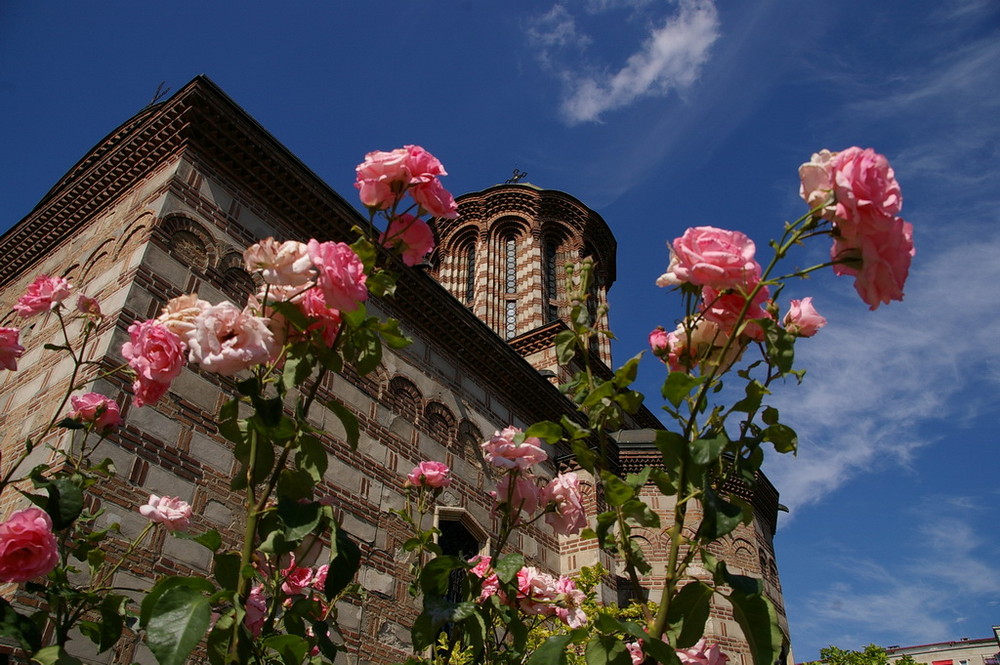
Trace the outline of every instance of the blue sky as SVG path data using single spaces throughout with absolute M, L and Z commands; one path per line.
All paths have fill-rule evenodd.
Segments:
M 419 143 L 441 158 L 451 174 L 444 182 L 456 194 L 503 182 L 517 166 L 536 185 L 570 192 L 602 214 L 619 238 L 618 281 L 610 293 L 619 362 L 645 347 L 645 336 L 656 324 L 670 326 L 679 313 L 675 299 L 652 284 L 667 262 L 665 244 L 689 226 L 706 224 L 744 230 L 763 248 L 785 220 L 800 216 L 796 167 L 818 149 L 868 145 L 889 156 L 904 191 L 903 216 L 914 224 L 917 252 L 904 301 L 869 313 L 848 280 L 822 275 L 787 289 L 783 297 L 811 295 L 830 325 L 799 348 L 800 365 L 809 369 L 804 386 L 779 390 L 772 400 L 801 435 L 798 458 L 769 460 L 766 468 L 788 507 L 776 543 L 796 659 L 813 659 L 824 645 L 911 644 L 987 635 L 1000 618 L 1000 486 L 997 482 L 1000 369 L 1000 7 L 995 0 L 754 0 L 639 0 L 262 3 L 62 3 L 7 0 L 0 7 L 0 151 L 7 156 L 0 184 L 0 227 L 19 221 L 85 150 L 149 101 L 161 80 L 176 90 L 197 74 L 207 74 L 335 189 L 352 197 L 353 168 L 366 151 Z M 649 361 L 640 378 L 643 391 L 656 396 L 662 369 Z M 805 248 L 800 265 L 822 260 L 826 246 Z

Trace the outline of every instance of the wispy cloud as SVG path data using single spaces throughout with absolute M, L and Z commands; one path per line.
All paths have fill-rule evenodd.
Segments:
M 980 505 L 985 497 L 937 497 L 931 498 L 934 505 L 921 505 L 907 517 L 921 524 L 898 544 L 897 553 L 892 566 L 883 566 L 861 553 L 845 548 L 829 552 L 831 568 L 842 571 L 848 581 L 836 581 L 818 585 L 803 601 L 809 611 L 797 613 L 797 633 L 805 637 L 822 633 L 832 643 L 843 648 L 858 648 L 872 641 L 883 644 L 912 644 L 956 638 L 957 625 L 967 620 L 963 608 L 984 606 L 992 601 L 1000 590 L 1000 567 L 991 552 L 991 544 L 983 537 L 982 518 L 973 508 L 959 506 Z M 978 626 L 968 628 L 976 633 L 985 627 Z M 928 520 L 926 514 L 937 515 Z
M 681 0 L 677 12 L 654 23 L 638 49 L 626 58 L 624 64 L 598 67 L 578 64 L 570 65 L 554 56 L 554 49 L 571 45 L 578 49 L 589 45 L 592 39 L 580 32 L 572 15 L 564 5 L 556 5 L 548 12 L 537 19 L 528 33 L 537 50 L 541 63 L 552 69 L 564 84 L 564 96 L 560 107 L 564 119 L 571 124 L 598 121 L 605 112 L 627 106 L 642 98 L 667 95 L 671 91 L 689 86 L 697 79 L 713 45 L 719 37 L 719 18 L 712 0 Z M 634 8 L 644 3 L 634 2 L 609 2 L 591 1 L 586 8 L 592 12 L 627 6 Z

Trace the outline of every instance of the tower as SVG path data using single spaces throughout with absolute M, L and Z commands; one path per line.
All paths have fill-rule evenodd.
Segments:
M 616 239 L 602 217 L 569 194 L 524 183 L 507 183 L 458 197 L 459 217 L 454 220 L 436 220 L 437 248 L 432 258 L 432 273 L 442 285 L 540 371 L 550 370 L 560 382 L 569 376 L 556 363 L 554 336 L 569 323 L 570 304 L 566 281 L 566 267 L 589 257 L 594 263 L 594 280 L 586 303 L 602 329 L 607 329 L 607 292 L 615 280 Z M 603 337 L 595 340 L 594 356 L 607 366 L 611 364 L 610 340 Z

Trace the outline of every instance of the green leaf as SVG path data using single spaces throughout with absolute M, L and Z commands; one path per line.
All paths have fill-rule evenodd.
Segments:
M 774 425 L 778 423 L 779 419 L 779 412 L 776 408 L 768 406 L 764 410 L 761 417 L 763 422 L 768 425 Z
M 443 596 L 448 590 L 450 574 L 452 570 L 466 567 L 466 562 L 458 557 L 445 555 L 436 557 L 427 563 L 421 573 L 420 578 L 421 588 L 425 595 L 432 595 Z
M 47 499 L 39 500 L 38 495 L 27 495 L 30 500 L 44 509 L 53 522 L 53 529 L 57 531 L 65 528 L 71 525 L 83 511 L 84 503 L 83 491 L 78 485 L 68 478 L 45 479 L 32 473 L 32 480 L 36 488 L 44 488 L 48 494 Z
M 566 634 L 562 635 L 555 635 L 548 638 L 542 645 L 537 648 L 527 662 L 526 665 L 565 665 L 567 662 L 567 648 L 571 639 L 571 635 Z
M 691 458 L 694 463 L 702 466 L 706 466 L 713 463 L 718 460 L 728 442 L 728 437 L 723 433 L 711 438 L 704 438 L 694 441 L 691 445 Z
M 575 438 L 570 441 L 571 450 L 578 464 L 585 470 L 591 473 L 594 473 L 597 456 L 596 452 L 591 450 L 586 440 L 582 438 Z
M 278 498 L 290 501 L 297 501 L 301 499 L 311 499 L 313 495 L 314 483 L 312 477 L 308 472 L 296 469 L 283 469 L 279 475 L 276 491 Z
M 585 649 L 585 656 L 587 665 L 631 665 L 631 657 L 624 643 L 619 637 L 610 635 L 596 635 L 591 638 Z
M 620 506 L 634 497 L 636 491 L 622 480 L 609 471 L 601 471 L 601 478 L 605 492 L 605 497 L 610 506 Z
M 729 583 L 733 589 L 727 598 L 732 606 L 734 617 L 740 625 L 749 646 L 755 665 L 770 665 L 778 660 L 784 645 L 784 637 L 779 625 L 777 612 L 771 602 L 763 593 L 758 582 L 756 592 L 746 594 L 742 588 L 746 585 Z M 734 578 L 743 576 L 726 576 Z
M 204 635 L 210 623 L 211 617 L 211 607 L 206 597 L 199 592 L 187 586 L 176 586 L 163 593 L 155 603 L 146 627 L 146 640 L 149 647 L 161 665 L 182 665 Z
M 384 297 L 394 295 L 396 288 L 396 279 L 394 275 L 385 271 L 380 270 L 369 275 L 366 281 L 366 285 L 370 293 L 378 297 Z
M 557 361 L 560 365 L 565 366 L 569 364 L 575 355 L 576 351 L 576 334 L 570 330 L 565 330 L 558 333 L 555 337 L 555 344 L 557 356 Z
M 645 502 L 638 498 L 635 498 L 625 502 L 622 506 L 623 515 L 626 519 L 630 520 L 639 526 L 655 528 L 659 527 L 661 523 L 659 515 L 650 508 Z
M 140 625 L 146 627 L 150 621 L 156 606 L 162 596 L 173 588 L 184 587 L 197 592 L 211 593 L 215 590 L 211 582 L 202 577 L 192 577 L 170 576 L 159 579 L 142 601 L 140 608 Z
M 518 553 L 509 553 L 499 558 L 494 567 L 496 573 L 499 580 L 504 583 L 509 583 L 513 581 L 519 571 L 523 568 L 525 563 L 522 555 Z
M 698 530 L 698 538 L 703 542 L 709 542 L 714 541 L 730 533 L 742 522 L 743 512 L 740 507 L 724 500 L 710 487 L 706 487 L 702 496 L 703 512 L 703 518 Z
M 353 579 L 360 565 L 361 552 L 358 547 L 339 526 L 336 522 L 331 521 L 331 559 L 324 587 L 324 592 L 328 600 L 331 600 L 343 591 Z
M 662 494 L 667 495 L 674 495 L 677 491 L 674 483 L 668 474 L 664 470 L 655 468 L 651 470 L 650 476 L 650 480 L 655 484 Z
M 776 423 L 764 429 L 761 436 L 763 440 L 771 442 L 774 446 L 775 450 L 780 453 L 796 452 L 797 448 L 797 433 L 790 427 L 780 423 Z
M 286 391 L 301 385 L 307 380 L 314 370 L 314 359 L 308 355 L 290 354 L 286 357 L 284 366 L 282 370 L 282 384 Z
M 196 542 L 202 545 L 213 552 L 217 551 L 221 546 L 222 542 L 221 537 L 216 529 L 212 529 L 200 534 L 191 534 L 179 531 L 172 532 L 174 536 L 179 538 Z
M 322 515 L 322 505 L 317 502 L 302 503 L 296 500 L 278 499 L 278 513 L 285 526 L 284 538 L 288 542 L 297 542 L 316 529 L 320 522 Z
M 561 440 L 563 435 L 563 428 L 557 423 L 550 421 L 541 421 L 530 426 L 524 433 L 524 438 L 536 437 L 542 439 L 550 444 L 554 444 Z
M 294 458 L 296 468 L 306 472 L 314 482 L 321 482 L 328 466 L 328 459 L 325 448 L 320 440 L 314 436 L 307 434 L 300 437 Z
M 7 601 L 0 597 L 0 636 L 8 637 L 17 640 L 26 651 L 33 652 L 40 648 L 42 643 L 42 636 L 39 626 L 29 618 L 17 613 Z
M 634 382 L 636 378 L 640 361 L 642 357 L 642 352 L 633 357 L 615 371 L 613 380 L 616 388 L 624 388 Z
M 243 443 L 246 433 L 246 425 L 245 421 L 239 421 L 238 414 L 239 401 L 236 399 L 231 399 L 223 404 L 220 410 L 219 415 L 218 430 L 220 434 L 228 440 L 235 443 Z
M 732 410 L 747 413 L 752 413 L 759 409 L 764 395 L 771 394 L 769 390 L 757 380 L 751 380 L 746 386 L 745 390 L 746 394 L 744 398 L 733 405 Z
M 626 413 L 633 414 L 637 412 L 641 407 L 644 400 L 643 394 L 637 391 L 625 391 L 615 395 L 615 400 L 622 408 Z
M 640 490 L 647 482 L 653 470 L 653 468 L 649 466 L 645 466 L 638 474 L 628 474 L 625 479 L 625 481 L 628 485 L 636 490 Z
M 669 629 L 666 634 L 677 649 L 690 648 L 702 637 L 710 611 L 710 602 L 714 591 L 711 586 L 701 581 L 692 581 L 683 587 L 671 601 L 668 619 Z
M 215 579 L 221 589 L 225 590 L 236 591 L 238 585 L 240 569 L 241 559 L 240 555 L 234 552 L 222 552 L 215 554 L 213 571 Z
M 665 381 L 662 388 L 662 394 L 663 398 L 668 400 L 674 407 L 678 407 L 690 393 L 692 389 L 703 382 L 705 378 L 699 377 L 694 377 L 684 372 L 671 372 Z
M 324 401 L 324 405 L 334 413 L 341 422 L 345 430 L 345 435 L 352 450 L 356 450 L 360 436 L 360 429 L 356 416 L 342 404 L 335 400 Z
M 305 639 L 296 635 L 285 634 L 283 635 L 273 635 L 263 640 L 263 645 L 268 648 L 278 653 L 284 665 L 299 665 L 305 657 L 309 650 L 309 642 Z
M 390 318 L 379 325 L 379 331 L 383 340 L 390 349 L 400 349 L 412 344 L 412 339 L 402 333 L 399 327 L 399 322 L 395 319 Z
M 82 661 L 66 652 L 65 650 L 58 646 L 53 645 L 44 648 L 33 654 L 30 661 L 42 665 L 82 665 Z

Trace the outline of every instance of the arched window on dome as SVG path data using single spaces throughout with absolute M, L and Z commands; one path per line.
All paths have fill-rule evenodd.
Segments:
M 559 319 L 559 307 L 557 303 L 559 296 L 558 281 L 559 277 L 558 260 L 558 248 L 557 241 L 550 237 L 543 240 L 543 272 L 545 283 L 546 309 L 546 324 Z
M 517 335 L 517 301 L 515 297 L 517 290 L 517 238 L 513 235 L 506 235 L 503 241 L 504 255 L 504 289 L 506 296 L 504 304 L 504 330 L 506 339 L 511 339 Z
M 464 277 L 464 300 L 466 304 L 473 304 L 475 296 L 476 252 L 476 247 L 474 242 L 470 242 L 464 249 L 462 260 L 462 273 Z

